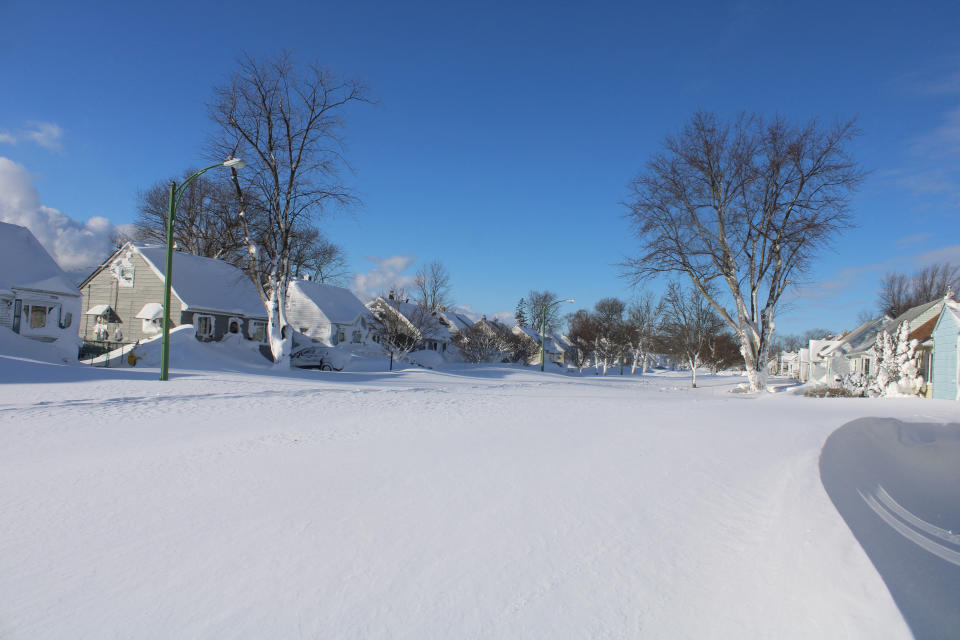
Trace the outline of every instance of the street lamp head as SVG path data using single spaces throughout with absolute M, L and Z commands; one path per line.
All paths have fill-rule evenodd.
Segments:
M 565 302 L 569 303 L 573 303 L 576 301 L 573 299 L 566 299 Z
M 242 169 L 247 165 L 243 159 L 239 158 L 232 157 L 223 162 L 222 165 L 228 168 Z

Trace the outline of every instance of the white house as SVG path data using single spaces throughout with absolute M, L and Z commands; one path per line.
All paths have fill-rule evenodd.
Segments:
M 76 358 L 78 345 L 77 332 L 81 308 L 81 293 L 28 229 L 22 226 L 0 222 L 0 325 L 30 339 L 46 342 L 58 341 L 66 352 L 72 350 L 72 357 Z
M 463 328 L 470 325 L 469 320 L 459 314 L 441 310 L 429 310 L 407 300 L 400 300 L 390 297 L 386 299 L 378 297 L 366 305 L 375 314 L 399 314 L 418 333 L 416 349 L 436 351 L 447 361 L 458 361 L 462 359 L 458 349 L 453 344 L 455 335 Z
M 565 360 L 566 351 L 569 346 L 568 341 L 556 334 L 548 332 L 542 339 L 540 332 L 530 327 L 522 327 L 518 325 L 512 328 L 512 332 L 523 339 L 534 344 L 536 348 L 536 352 L 529 360 L 527 364 L 540 364 L 540 347 L 544 349 L 546 362 L 552 362 L 562 366 Z
M 373 343 L 371 334 L 375 321 L 373 314 L 353 293 L 342 287 L 305 280 L 290 281 L 287 291 L 286 311 L 288 323 L 301 333 L 328 346 L 343 345 L 369 345 Z

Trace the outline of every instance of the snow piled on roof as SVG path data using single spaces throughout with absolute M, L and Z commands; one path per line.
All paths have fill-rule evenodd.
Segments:
M 349 324 L 355 321 L 358 316 L 372 319 L 372 314 L 354 294 L 347 289 L 333 285 L 303 280 L 295 280 L 290 283 L 287 294 L 292 296 L 295 292 L 302 295 L 310 300 L 320 309 L 330 322 L 340 324 Z
M 67 275 L 58 265 L 27 228 L 19 225 L 0 222 L 0 289 L 9 290 L 13 288 L 24 289 L 35 289 L 65 295 L 79 296 L 80 292 Z
M 140 319 L 153 320 L 162 317 L 163 313 L 163 305 L 155 302 L 145 303 L 143 308 L 135 316 L 135 318 Z
M 172 289 L 187 309 L 234 313 L 257 318 L 265 318 L 267 313 L 252 281 L 242 270 L 223 261 L 174 251 Z M 134 249 L 146 259 L 162 279 L 166 268 L 166 248 L 162 246 L 151 246 L 133 245 Z

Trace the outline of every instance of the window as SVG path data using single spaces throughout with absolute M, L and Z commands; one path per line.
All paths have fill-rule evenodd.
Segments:
M 228 332 L 234 334 L 240 333 L 242 322 L 239 318 L 230 318 L 228 325 Z
M 869 375 L 870 373 L 870 360 L 868 359 L 864 359 L 863 362 L 863 371 L 864 375 Z
M 131 265 L 123 265 L 118 271 L 118 279 L 120 286 L 129 287 L 133 287 L 134 281 L 134 267 Z
M 346 339 L 345 332 L 343 328 L 338 328 L 337 333 L 335 345 L 344 342 Z
M 197 337 L 202 338 L 212 338 L 214 333 L 214 320 L 213 316 L 205 315 L 197 315 L 194 319 L 195 328 Z
M 266 323 L 262 321 L 250 321 L 248 330 L 250 339 L 254 341 L 262 343 L 266 341 Z
M 161 318 L 157 318 L 155 319 L 142 319 L 142 329 L 143 333 L 148 334 L 155 334 L 160 333 L 162 329 Z
M 362 335 L 361 331 L 355 329 L 352 333 L 352 343 L 356 344 L 360 343 L 362 339 Z
M 125 256 L 115 262 L 110 266 L 110 270 L 118 282 L 118 286 L 125 288 L 132 288 L 134 284 L 134 266 L 130 260 L 131 254 L 129 251 Z
M 33 329 L 42 328 L 46 326 L 47 307 L 43 306 L 30 306 L 28 315 L 30 328 Z

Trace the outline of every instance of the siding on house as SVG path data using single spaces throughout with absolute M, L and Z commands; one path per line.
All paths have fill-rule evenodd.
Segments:
M 14 299 L 12 295 L 0 295 L 0 326 L 8 328 L 12 328 L 13 304 Z M 77 322 L 75 318 L 73 322 Z
M 960 351 L 960 312 L 953 310 L 948 306 L 943 309 L 939 320 L 933 332 L 934 345 L 932 363 L 932 398 L 955 400 L 960 399 L 960 389 L 958 385 L 958 351 Z
M 94 341 L 96 338 L 94 329 L 96 318 L 86 313 L 90 308 L 103 304 L 110 306 L 120 319 L 119 327 L 122 332 L 122 342 L 131 342 L 153 338 L 160 334 L 153 332 L 144 332 L 142 320 L 134 317 L 149 302 L 162 302 L 164 290 L 163 282 L 139 253 L 133 251 L 128 258 L 133 267 L 133 287 L 122 286 L 109 268 L 101 268 L 90 278 L 84 282 L 81 290 L 83 295 L 82 316 L 79 323 L 79 336 L 85 340 Z M 182 302 L 175 296 L 171 296 L 171 326 L 175 327 L 185 323 L 182 318 Z M 108 325 L 111 341 L 118 325 L 112 322 Z

